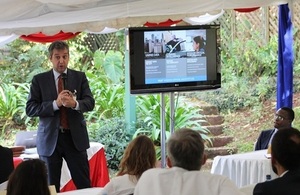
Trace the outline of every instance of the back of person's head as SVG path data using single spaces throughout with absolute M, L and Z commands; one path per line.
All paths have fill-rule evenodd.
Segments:
M 271 154 L 274 159 L 283 167 L 287 170 L 292 170 L 300 168 L 300 134 L 299 130 L 291 127 L 286 127 L 288 128 L 284 128 L 276 133 L 273 139 L 271 144 L 272 146 Z
M 69 47 L 67 43 L 65 41 L 61 41 L 60 40 L 52 42 L 48 48 L 49 56 L 51 57 L 53 53 L 54 48 L 55 49 L 58 50 L 62 50 L 67 49 L 69 52 Z
M 14 168 L 13 156 L 13 152 L 10 148 L 6 147 L 3 147 L 0 145 L 0 179 L 0 184 L 8 180 L 9 175 L 13 172 Z
M 154 168 L 156 163 L 156 155 L 155 148 L 153 142 L 150 138 L 145 135 L 139 135 L 134 139 L 130 142 L 126 149 L 125 148 L 124 154 L 119 166 L 119 170 L 118 175 L 122 175 L 127 174 L 136 176 L 137 179 L 139 179 L 143 172 L 151 168 Z
M 168 160 L 170 160 L 171 166 L 174 166 L 183 168 L 187 170 L 200 170 L 203 163 L 204 164 L 205 163 L 204 156 L 204 144 L 201 136 L 200 133 L 194 130 L 186 128 L 184 128 L 176 131 L 172 134 L 167 143 L 168 156 Z
M 7 195 L 50 195 L 50 191 L 48 186 L 47 171 L 46 167 L 44 162 L 38 159 L 34 159 L 30 160 L 27 160 L 20 163 L 12 173 L 9 178 L 7 186 Z

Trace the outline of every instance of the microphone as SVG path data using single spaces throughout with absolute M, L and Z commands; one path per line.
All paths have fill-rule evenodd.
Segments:
M 67 89 L 67 74 L 66 73 L 62 73 L 63 87 L 64 90 Z

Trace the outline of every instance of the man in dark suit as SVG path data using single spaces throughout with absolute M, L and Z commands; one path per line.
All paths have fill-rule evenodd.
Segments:
M 279 177 L 273 180 L 267 181 L 262 183 L 258 183 L 254 188 L 253 195 L 281 195 L 285 194 L 290 195 L 299 195 L 300 193 L 300 134 L 299 130 L 290 127 L 288 128 L 284 128 L 276 133 L 272 141 L 271 160 L 273 170 Z
M 84 72 L 76 71 L 68 68 L 69 56 L 69 46 L 63 41 L 55 41 L 49 47 L 49 58 L 53 66 L 52 70 L 37 75 L 33 77 L 26 107 L 26 114 L 31 117 L 39 117 L 39 124 L 37 134 L 37 150 L 41 160 L 46 162 L 49 178 L 50 185 L 55 185 L 58 193 L 60 189 L 61 170 L 63 157 L 66 161 L 73 180 L 78 189 L 91 187 L 89 168 L 86 149 L 89 148 L 89 141 L 86 122 L 82 113 L 93 110 L 95 102 L 89 86 L 88 81 Z
M 13 153 L 11 149 L 6 147 L 4 147 L 0 145 L 0 184 L 8 180 L 8 178 L 11 173 L 14 169 L 13 157 Z
M 292 123 L 294 119 L 294 112 L 291 108 L 285 107 L 281 107 L 283 108 L 278 109 L 275 115 L 274 120 L 274 128 L 272 129 L 262 131 L 259 136 L 255 145 L 255 150 L 260 150 L 267 149 L 270 144 L 272 140 L 272 139 L 278 130 L 279 129 L 286 127 L 291 127 Z

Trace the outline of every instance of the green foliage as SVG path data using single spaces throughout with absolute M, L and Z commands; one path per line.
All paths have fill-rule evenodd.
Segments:
M 294 127 L 300 130 L 300 107 L 297 107 L 293 108 L 293 109 L 295 113 L 295 118 L 293 122 L 293 127 Z
M 294 92 L 299 92 L 300 90 L 300 58 L 300 39 L 294 39 L 294 46 L 293 50 L 294 54 L 294 65 L 293 69 L 294 73 L 293 76 L 294 74 Z M 299 37 L 300 35 L 300 31 L 298 29 L 294 29 L 294 37 Z
M 1 124 L 1 128 L 2 136 L 10 130 L 10 127 L 14 125 L 14 123 L 21 123 L 19 120 L 20 116 L 23 111 L 25 107 L 22 101 L 23 93 L 24 92 L 21 87 L 18 87 L 19 84 L 8 84 L 2 83 L 0 86 L 0 118 L 5 119 L 4 123 Z
M 195 93 L 194 96 L 202 100 L 210 103 L 218 107 L 219 111 L 225 113 L 229 111 L 235 110 L 247 107 L 251 107 L 258 106 L 264 101 L 274 96 L 276 88 L 276 77 L 261 76 L 258 80 L 250 80 L 249 78 L 232 76 L 230 75 L 232 78 L 230 82 L 222 82 L 222 88 L 218 90 L 205 92 L 201 93 Z
M 93 120 L 103 118 L 110 118 L 118 116 L 123 116 L 124 114 L 125 107 L 124 106 L 124 94 L 125 92 L 124 85 L 120 84 L 109 84 L 101 81 L 101 78 L 97 78 L 96 74 L 94 76 L 89 78 L 92 92 L 94 96 L 95 102 L 95 106 L 94 110 L 88 113 L 87 114 L 88 120 L 92 119 Z
M 277 36 L 272 36 L 269 42 L 270 43 L 259 45 L 257 41 L 260 35 L 253 33 L 253 36 L 257 36 L 257 40 L 253 39 L 245 39 L 244 43 L 238 39 L 233 41 L 231 45 L 229 45 L 229 49 L 222 48 L 222 88 L 218 90 L 201 93 L 195 93 L 195 96 L 200 99 L 210 103 L 218 107 L 219 111 L 224 112 L 240 109 L 240 108 L 257 106 L 266 100 L 275 95 L 276 85 L 277 59 Z
M 30 43 L 21 39 L 18 39 L 13 42 L 9 44 L 4 49 L 0 50 L 0 77 L 2 82 L 8 83 L 15 82 L 19 83 L 28 82 L 31 80 L 32 76 L 40 72 L 42 72 L 48 69 L 48 64 L 47 60 L 46 51 L 47 50 L 46 46 L 42 44 Z
M 27 117 L 25 109 L 27 100 L 30 89 L 30 83 L 15 83 L 16 87 L 17 85 L 17 89 L 18 93 L 16 95 L 18 99 L 19 105 L 22 107 L 20 112 L 18 114 L 18 116 L 17 116 L 20 121 L 20 123 L 24 123 L 27 127 L 26 129 L 29 130 L 32 126 L 35 130 L 38 124 L 38 118 L 36 117 Z
M 101 118 L 110 118 L 124 115 L 125 108 L 124 103 L 124 98 L 125 90 L 124 83 L 121 81 L 124 80 L 124 67 L 123 63 L 124 59 L 122 53 L 117 51 L 108 51 L 107 53 L 97 50 L 94 54 L 94 67 L 86 73 L 89 80 L 90 86 L 94 96 L 95 100 L 95 109 L 91 112 L 87 113 L 88 120 L 97 120 Z
M 123 155 L 124 151 L 128 144 L 131 139 L 131 138 L 126 132 L 126 125 L 124 119 L 120 118 L 111 118 L 109 119 L 103 120 L 99 120 L 89 125 L 89 132 L 90 140 L 93 141 L 101 143 L 104 145 L 108 166 L 111 169 L 116 171 L 118 168 L 121 159 Z
M 161 120 L 160 115 L 161 106 L 160 101 L 160 95 L 146 95 L 144 96 L 138 96 L 137 101 L 138 124 L 142 125 L 137 129 L 137 130 L 134 136 L 141 134 L 145 134 L 149 136 L 157 145 L 160 145 L 160 130 L 161 132 L 160 123 Z M 201 133 L 204 139 L 209 140 L 207 136 L 208 130 L 201 126 L 201 122 L 204 122 L 203 116 L 199 112 L 199 108 L 193 107 L 191 104 L 185 103 L 187 101 L 181 96 L 177 96 L 177 101 L 176 103 L 174 117 L 173 117 L 175 129 L 184 128 L 182 127 L 191 128 L 197 130 Z M 165 119 L 166 125 L 166 139 L 168 139 L 170 135 L 169 127 L 171 123 L 170 118 L 170 101 L 168 97 L 165 97 L 165 111 L 166 115 Z
M 123 80 L 124 80 L 124 67 L 123 63 L 124 61 L 122 53 L 118 51 L 109 51 L 106 53 L 105 53 L 102 51 L 97 50 L 94 54 L 94 63 L 95 67 L 97 70 L 97 72 L 100 71 L 103 73 L 105 73 L 106 77 L 108 77 L 112 83 L 118 83 Z
M 222 50 L 222 73 L 224 82 L 230 81 L 230 79 L 235 77 L 231 77 L 228 75 L 239 77 L 243 77 L 247 78 L 256 79 L 263 75 L 267 75 L 271 77 L 276 76 L 277 68 L 277 37 L 273 36 L 267 44 L 260 46 L 254 39 L 249 39 L 243 42 L 237 39 L 233 41 L 233 43 L 229 46 L 228 50 Z M 229 76 L 227 79 L 227 75 Z

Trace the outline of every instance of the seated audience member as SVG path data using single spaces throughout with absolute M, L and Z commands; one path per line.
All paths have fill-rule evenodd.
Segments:
M 143 173 L 136 186 L 134 193 L 134 195 L 194 195 L 198 194 L 209 195 L 231 195 L 242 194 L 234 184 L 226 177 L 219 175 L 214 175 L 208 172 L 204 172 L 200 171 L 202 165 L 205 164 L 206 158 L 204 151 L 204 144 L 201 135 L 196 131 L 189 129 L 180 129 L 173 133 L 167 143 L 167 152 L 168 150 L 167 164 L 169 168 L 157 168 L 148 170 Z
M 156 163 L 156 154 L 154 145 L 151 139 L 144 135 L 139 135 L 134 139 L 130 142 L 126 149 L 125 148 L 124 154 L 119 166 L 119 171 L 116 177 L 111 179 L 109 183 L 104 187 L 102 194 L 105 195 L 124 195 L 133 194 L 136 184 L 143 172 L 151 168 L 154 168 Z
M 48 181 L 47 170 L 45 164 L 42 160 L 37 159 L 33 159 L 31 160 L 27 160 L 20 163 L 12 173 L 9 178 L 7 186 L 7 195 L 50 195 L 50 191 L 48 185 Z
M 270 144 L 272 140 L 272 139 L 278 130 L 285 127 L 291 127 L 292 123 L 294 119 L 294 112 L 291 108 L 285 107 L 281 107 L 283 108 L 278 109 L 275 115 L 274 122 L 274 127 L 273 129 L 265 130 L 261 132 L 255 145 L 255 150 L 260 150 L 267 149 Z
M 0 145 L 0 184 L 8 180 L 8 178 L 11 173 L 14 169 L 13 157 L 13 153 L 11 149 L 6 147 L 4 147 Z
M 258 183 L 254 188 L 253 195 L 284 195 L 282 194 L 290 195 L 300 195 L 300 132 L 296 129 L 291 127 L 289 128 L 285 128 L 277 132 L 272 141 L 271 160 L 273 170 L 279 177 L 275 179 L 261 183 Z

